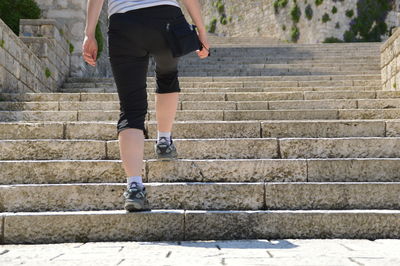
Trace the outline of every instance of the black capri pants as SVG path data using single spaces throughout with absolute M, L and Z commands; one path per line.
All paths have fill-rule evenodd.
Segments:
M 155 61 L 156 87 L 156 93 L 162 93 L 181 92 L 178 79 L 178 62 L 179 58 L 174 58 L 164 36 L 166 32 L 165 27 L 167 22 L 183 16 L 182 10 L 178 7 L 171 5 L 159 5 L 150 7 L 131 10 L 124 13 L 115 13 L 110 16 L 107 35 L 109 44 L 109 58 L 117 90 L 120 104 L 120 116 L 117 125 L 117 137 L 120 132 L 127 128 L 133 128 L 142 129 L 146 138 L 148 138 L 147 132 L 145 128 L 145 119 L 148 107 L 146 84 L 149 61 L 149 55 L 153 56 Z

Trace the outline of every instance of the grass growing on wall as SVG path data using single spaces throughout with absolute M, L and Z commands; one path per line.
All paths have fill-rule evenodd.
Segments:
M 288 0 L 275 0 L 273 5 L 274 7 L 274 8 L 276 14 L 279 13 L 279 9 L 286 7 L 287 3 L 288 5 Z
M 305 9 L 305 15 L 308 20 L 311 20 L 313 16 L 313 12 L 312 8 L 310 4 L 308 4 Z
M 293 42 L 297 42 L 298 38 L 299 40 L 300 33 L 298 27 L 295 25 L 293 25 L 291 29 L 291 41 Z
M 300 18 L 301 14 L 300 8 L 298 6 L 296 2 L 295 2 L 293 7 L 292 8 L 290 12 L 291 17 L 294 23 L 298 23 Z
M 326 23 L 326 22 L 331 20 L 328 13 L 324 13 L 324 15 L 322 17 L 322 22 L 325 23 Z
M 0 0 L 0 17 L 11 29 L 16 35 L 19 35 L 19 19 L 36 19 L 40 18 L 41 14 L 41 10 L 40 9 L 34 0 Z

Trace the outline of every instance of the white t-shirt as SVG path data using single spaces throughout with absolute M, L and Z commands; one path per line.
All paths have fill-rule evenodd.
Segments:
M 112 14 L 117 13 L 124 13 L 130 10 L 143 8 L 160 5 L 173 5 L 179 7 L 180 7 L 179 3 L 175 0 L 109 0 L 108 3 L 108 19 Z

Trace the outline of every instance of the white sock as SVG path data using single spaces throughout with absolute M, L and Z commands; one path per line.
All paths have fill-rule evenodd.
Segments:
M 158 131 L 158 133 L 157 142 L 161 137 L 165 137 L 170 144 L 171 140 L 171 132 L 162 132 Z
M 140 176 L 130 176 L 132 177 L 128 177 L 127 180 L 127 187 L 129 188 L 133 182 L 136 182 L 139 186 L 143 187 L 144 186 L 142 182 L 142 177 Z

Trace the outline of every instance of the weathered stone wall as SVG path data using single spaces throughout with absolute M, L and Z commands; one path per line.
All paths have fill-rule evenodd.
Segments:
M 84 37 L 84 30 L 86 22 L 86 18 L 87 0 L 36 0 L 42 12 L 42 17 L 55 19 L 67 27 L 65 34 L 74 48 L 71 57 L 71 65 L 70 76 L 83 76 L 87 77 L 98 76 L 110 76 L 111 70 L 109 66 L 108 57 L 107 31 L 108 25 L 107 9 L 108 1 L 104 0 L 103 8 L 99 18 L 101 30 L 103 35 L 104 45 L 103 50 L 97 61 L 96 67 L 92 67 L 83 60 L 82 55 L 82 45 Z
M 5 92 L 29 92 L 52 91 L 57 90 L 57 85 L 62 83 L 64 78 L 68 75 L 69 65 L 65 65 L 62 70 L 58 70 L 57 62 L 49 63 L 55 58 L 57 53 L 55 45 L 50 38 L 44 37 L 36 37 L 38 38 L 29 37 L 19 38 L 0 18 L 0 91 Z M 48 59 L 44 60 L 37 56 L 42 55 Z
M 394 31 L 391 37 L 382 44 L 381 49 L 381 73 L 383 90 L 400 90 L 400 31 L 400 27 Z
M 287 6 L 275 14 L 274 0 L 253 0 L 249 1 L 237 0 L 200 0 L 205 24 L 210 28 L 211 21 L 216 20 L 215 32 L 209 35 L 239 37 L 266 37 L 283 41 L 291 41 L 291 30 L 293 23 L 290 12 L 294 4 L 294 0 L 289 0 Z M 102 31 L 104 46 L 103 51 L 95 68 L 85 63 L 82 57 L 82 45 L 86 20 L 86 10 L 87 0 L 36 0 L 42 11 L 42 17 L 56 19 L 68 28 L 65 34 L 74 48 L 71 57 L 71 76 L 89 77 L 96 76 L 103 76 L 110 77 L 112 73 L 108 58 L 108 41 L 106 32 L 108 27 L 108 15 L 107 11 L 108 1 L 104 0 L 103 8 L 99 19 Z M 350 28 L 350 22 L 357 14 L 356 4 L 358 0 L 334 1 L 325 0 L 317 7 L 314 0 L 307 1 L 297 1 L 301 14 L 299 21 L 296 25 L 299 30 L 299 37 L 296 43 L 321 43 L 328 37 L 335 37 L 343 40 L 343 33 Z M 400 0 L 397 0 L 393 10 L 389 12 L 385 20 L 389 28 L 400 25 Z M 305 10 L 307 4 L 311 6 L 313 15 L 311 20 L 306 19 Z M 221 13 L 214 4 L 219 1 L 224 5 L 224 11 Z M 190 17 L 181 0 L 178 0 L 186 17 L 191 21 Z M 329 20 L 324 23 L 321 19 L 325 13 L 329 14 Z M 354 14 L 351 18 L 346 16 L 346 10 L 353 10 Z M 222 15 L 226 15 L 226 25 L 221 24 Z M 390 35 L 381 36 L 382 40 L 386 40 Z M 336 13 L 332 12 L 333 6 L 337 9 Z
M 56 82 L 56 86 L 60 88 L 64 80 L 69 76 L 70 66 L 70 58 L 69 43 L 64 37 L 64 32 L 66 31 L 66 27 L 57 23 L 57 21 L 50 19 L 20 19 L 20 38 L 45 64 L 49 68 L 49 72 Z
M 204 17 L 205 24 L 210 27 L 214 18 L 217 21 L 215 29 L 215 34 L 219 36 L 233 36 L 272 37 L 284 41 L 291 41 L 291 30 L 293 23 L 290 12 L 294 4 L 294 0 L 289 0 L 286 7 L 279 9 L 278 15 L 275 12 L 274 5 L 274 0 L 254 0 L 250 1 L 236 0 L 220 0 L 224 8 L 224 12 L 219 12 L 215 4 L 218 0 L 200 0 L 202 7 L 202 13 Z M 351 20 L 357 15 L 356 0 L 337 1 L 327 0 L 323 1 L 321 5 L 317 6 L 314 0 L 307 1 L 296 1 L 301 13 L 299 21 L 296 25 L 299 29 L 300 34 L 297 43 L 321 43 L 328 37 L 334 37 L 342 39 L 345 31 L 349 29 Z M 389 12 L 385 21 L 389 28 L 395 26 L 399 26 L 399 5 L 400 1 L 396 0 L 396 4 L 394 10 Z M 308 20 L 305 14 L 306 5 L 310 5 L 312 12 L 312 18 Z M 321 19 L 326 12 L 329 16 L 329 20 L 324 23 Z M 346 10 L 353 10 L 354 15 L 351 17 L 346 16 Z M 226 16 L 226 25 L 221 24 L 221 20 L 224 15 Z M 335 5 L 336 13 L 332 13 L 332 9 Z M 390 36 L 382 36 L 382 40 L 386 39 Z M 188 14 L 185 9 L 185 13 L 189 19 Z

